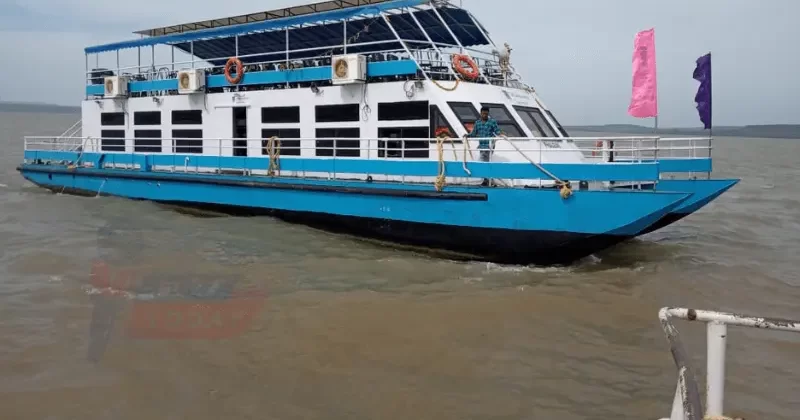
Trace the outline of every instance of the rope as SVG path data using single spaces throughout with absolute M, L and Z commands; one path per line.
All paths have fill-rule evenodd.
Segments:
M 454 155 L 454 161 L 457 160 L 457 154 L 453 139 L 446 134 L 443 134 L 436 137 L 437 142 L 438 162 L 439 171 L 434 184 L 437 191 L 442 191 L 442 190 L 446 184 L 446 180 L 444 154 L 443 146 L 445 141 L 449 141 Z M 467 154 L 472 158 L 472 153 L 466 140 L 463 141 L 464 149 L 464 154 L 462 162 L 462 168 L 469 176 L 473 175 L 467 166 Z
M 445 87 L 439 83 L 434 79 L 430 79 L 433 84 L 445 91 L 451 92 L 456 90 L 459 85 L 460 81 L 461 80 L 457 78 L 453 87 L 449 88 Z
M 280 175 L 280 166 L 279 162 L 280 152 L 280 141 L 277 136 L 273 136 L 268 140 L 267 149 L 269 155 L 269 159 L 268 176 L 275 176 L 276 170 L 278 171 L 278 175 Z
M 436 144 L 438 155 L 438 174 L 435 180 L 434 184 L 436 191 L 441 192 L 446 184 L 445 164 L 444 159 L 443 144 L 445 139 L 449 139 L 449 136 L 438 136 Z
M 555 181 L 556 185 L 560 187 L 560 195 L 562 199 L 567 199 L 573 194 L 570 183 L 562 180 L 547 170 L 542 166 L 531 159 L 524 153 L 512 142 L 505 136 L 501 136 L 513 147 L 529 162 L 546 175 Z

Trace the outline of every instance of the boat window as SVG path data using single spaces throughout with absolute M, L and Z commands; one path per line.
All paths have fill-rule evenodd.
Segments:
M 174 153 L 192 153 L 203 154 L 203 131 L 200 129 L 179 129 L 177 130 L 172 130 L 172 135 L 174 143 L 173 150 L 174 148 Z
M 104 151 L 108 151 L 125 152 L 125 130 L 101 130 L 101 149 Z
M 546 111 L 552 120 L 556 125 L 559 132 L 565 137 L 569 137 L 569 135 L 550 110 L 546 110 Z
M 198 125 L 202 124 L 203 120 L 202 115 L 202 110 L 183 110 L 179 111 L 175 110 L 177 111 L 172 111 L 172 125 Z
M 393 158 L 429 158 L 430 144 L 428 140 L 429 127 L 385 127 L 378 129 L 378 135 L 381 140 L 378 141 L 378 157 Z M 410 140 L 412 139 L 422 139 L 420 140 Z
M 134 152 L 157 153 L 162 153 L 161 134 L 161 130 L 134 130 Z
M 403 101 L 405 102 L 381 103 L 378 104 L 378 121 L 384 121 L 419 120 L 427 120 L 429 117 L 428 101 Z
M 542 114 L 540 109 L 527 107 L 515 106 L 515 109 L 520 115 L 523 120 L 530 129 L 538 137 L 558 137 L 558 136 L 551 126 L 547 122 Z
M 496 120 L 501 131 L 508 137 L 525 137 L 521 129 L 511 114 L 505 106 L 501 104 L 491 104 L 483 103 L 482 106 L 489 108 L 489 115 Z
M 277 136 L 280 141 L 280 155 L 285 156 L 300 156 L 301 154 L 300 129 L 290 128 L 270 128 L 268 129 L 262 129 L 261 133 L 262 139 L 262 155 L 268 155 L 268 144 L 270 137 Z
M 320 123 L 333 122 L 356 122 L 360 120 L 359 109 L 359 104 L 346 104 L 342 105 L 321 105 L 315 107 L 315 120 Z
M 106 126 L 125 126 L 125 114 L 122 112 L 102 112 L 101 115 L 101 125 Z
M 161 111 L 144 111 L 142 112 L 134 112 L 134 125 L 161 125 Z
M 265 107 L 261 108 L 261 120 L 263 124 L 272 123 L 300 123 L 300 109 L 298 105 L 293 107 Z
M 360 128 L 323 128 L 316 130 L 316 137 L 323 140 L 316 140 L 316 156 L 333 156 L 334 148 L 336 157 L 360 157 Z
M 474 123 L 480 116 L 476 109 L 471 103 L 463 102 L 448 102 L 448 104 L 456 115 L 463 127 L 469 132 L 472 130 Z
M 450 137 L 456 137 L 456 132 L 452 128 L 452 127 L 443 114 L 442 114 L 437 105 L 430 105 L 430 124 L 428 138 L 436 138 L 441 133 L 446 133 Z M 457 142 L 461 142 L 460 138 Z

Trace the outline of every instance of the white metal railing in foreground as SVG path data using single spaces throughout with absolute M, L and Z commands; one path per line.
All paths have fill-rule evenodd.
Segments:
M 671 351 L 678 370 L 678 378 L 671 416 L 662 420 L 728 419 L 723 414 L 727 325 L 767 329 L 800 333 L 800 321 L 742 315 L 738 314 L 681 308 L 662 308 L 659 312 L 659 318 L 670 345 Z M 678 318 L 691 321 L 699 321 L 707 323 L 707 383 L 706 410 L 704 415 L 698 386 L 686 352 L 682 344 L 677 330 L 671 322 L 669 318 Z

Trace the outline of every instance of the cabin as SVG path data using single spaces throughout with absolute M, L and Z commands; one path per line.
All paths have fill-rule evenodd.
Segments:
M 82 105 L 82 136 L 100 140 L 87 149 L 115 153 L 163 153 L 259 157 L 270 154 L 270 138 L 278 138 L 281 157 L 437 160 L 437 136 L 447 136 L 447 147 L 458 160 L 478 159 L 469 152 L 477 148 L 477 141 L 462 142 L 485 105 L 506 136 L 532 151 L 540 162 L 582 162 L 583 156 L 560 124 L 511 65 L 509 45 L 497 47 L 486 30 L 470 12 L 445 1 L 407 0 L 337 0 L 251 14 L 139 31 L 140 39 L 86 47 L 86 97 Z M 524 161 L 517 150 L 497 150 L 492 161 Z M 137 60 L 131 65 L 120 63 L 123 56 Z

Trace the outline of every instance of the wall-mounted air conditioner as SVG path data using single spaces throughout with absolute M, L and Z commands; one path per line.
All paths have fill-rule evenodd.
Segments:
M 129 80 L 127 76 L 108 76 L 104 78 L 104 97 L 109 98 L 113 98 L 128 97 L 128 86 Z
M 331 65 L 332 71 L 332 83 L 335 85 L 362 83 L 366 81 L 367 69 L 367 65 L 366 56 L 358 54 L 349 54 L 347 55 L 341 55 L 332 57 Z
M 177 75 L 178 81 L 178 92 L 181 94 L 188 94 L 202 92 L 205 87 L 205 72 L 201 69 L 193 69 L 191 70 L 180 70 Z

